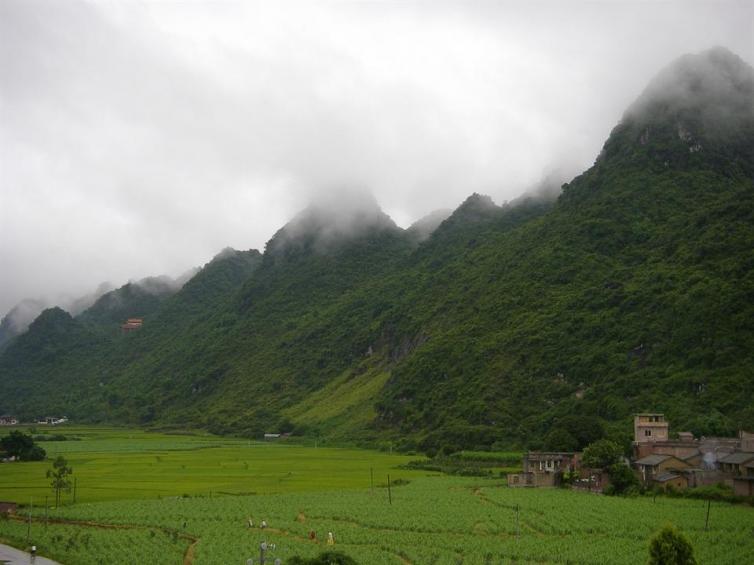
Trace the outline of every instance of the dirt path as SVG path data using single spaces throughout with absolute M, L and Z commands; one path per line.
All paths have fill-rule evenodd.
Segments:
M 184 555 L 183 565 L 193 565 L 195 549 L 196 544 L 198 543 L 199 539 L 197 538 L 189 545 Z

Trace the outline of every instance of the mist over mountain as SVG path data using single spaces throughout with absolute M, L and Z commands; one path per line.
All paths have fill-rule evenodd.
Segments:
M 347 241 L 367 235 L 384 231 L 395 231 L 400 230 L 392 219 L 382 211 L 373 195 L 367 191 L 340 189 L 326 192 L 277 232 L 266 245 L 266 252 L 272 256 L 290 253 L 296 250 L 308 249 L 323 253 Z
M 67 297 L 61 297 L 54 301 L 47 299 L 25 299 L 11 309 L 0 321 L 0 348 L 12 338 L 25 332 L 33 321 L 47 308 L 57 306 L 75 316 L 89 308 L 103 295 L 113 290 L 113 286 L 108 282 L 102 282 L 94 292 L 77 298 Z
M 156 296 L 125 285 L 76 318 L 50 309 L 0 353 L 0 411 L 28 417 L 59 410 L 76 419 L 178 427 L 191 426 L 257 437 L 268 431 L 286 431 L 351 442 L 393 441 L 401 449 L 445 450 L 515 446 L 575 449 L 601 436 L 627 441 L 634 411 L 662 411 L 679 427 L 710 436 L 753 427 L 754 305 L 754 182 L 750 173 L 754 132 L 751 111 L 752 69 L 731 52 L 716 49 L 678 59 L 659 74 L 611 132 L 593 166 L 563 184 L 556 173 L 524 197 L 497 206 L 490 196 L 474 193 L 448 215 L 443 211 L 403 231 L 365 194 L 315 202 L 273 235 L 264 252 L 224 250 L 174 293 Z M 116 319 L 144 313 L 144 327 L 125 334 L 118 331 Z

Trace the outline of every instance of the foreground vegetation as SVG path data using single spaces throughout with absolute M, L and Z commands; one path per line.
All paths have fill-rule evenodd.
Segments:
M 260 542 L 275 543 L 276 549 L 269 554 L 285 562 L 294 556 L 314 556 L 324 549 L 327 532 L 334 532 L 337 548 L 362 563 L 555 563 L 632 564 L 647 560 L 650 537 L 667 523 L 672 523 L 692 541 L 694 552 L 700 563 L 733 564 L 754 562 L 754 540 L 751 535 L 752 508 L 712 502 L 709 525 L 705 530 L 706 502 L 665 498 L 618 498 L 554 489 L 510 489 L 493 479 L 425 476 L 391 489 L 390 498 L 386 488 L 248 496 L 199 497 L 78 504 L 50 513 L 50 524 L 45 528 L 44 512 L 35 512 L 31 538 L 45 552 L 68 564 L 133 563 L 129 548 L 137 543 L 142 562 L 180 564 L 190 550 L 191 562 L 200 565 L 243 563 L 250 557 L 257 557 Z M 28 524 L 10 520 L 0 523 L 0 536 L 23 544 Z M 264 531 L 257 526 L 263 519 L 270 525 Z M 311 530 L 317 533 L 317 541 L 309 538 Z

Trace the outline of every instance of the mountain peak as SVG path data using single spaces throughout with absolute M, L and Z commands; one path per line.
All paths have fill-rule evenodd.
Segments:
M 635 119 L 653 120 L 664 114 L 683 115 L 692 112 L 702 112 L 705 125 L 717 125 L 721 120 L 730 121 L 744 117 L 751 119 L 754 114 L 754 69 L 734 53 L 722 47 L 715 47 L 700 53 L 684 55 L 666 67 L 654 77 L 637 101 L 629 108 L 627 115 Z
M 754 136 L 754 69 L 739 57 L 721 46 L 696 54 L 684 55 L 666 67 L 652 79 L 644 91 L 625 113 L 620 123 L 614 128 L 597 162 L 614 159 L 632 161 L 644 167 L 649 165 L 676 168 L 713 168 L 726 171 L 728 175 L 742 174 L 749 177 L 754 171 L 754 145 L 751 141 Z
M 333 245 L 372 233 L 400 230 L 390 217 L 384 213 L 371 193 L 351 190 L 329 192 L 316 200 L 280 229 L 267 244 L 266 253 L 276 254 L 292 248 L 312 248 L 317 251 L 324 251 Z
M 457 220 L 469 223 L 485 220 L 495 216 L 500 212 L 500 208 L 496 205 L 490 196 L 476 193 L 473 193 L 456 209 L 450 217 L 451 220 Z

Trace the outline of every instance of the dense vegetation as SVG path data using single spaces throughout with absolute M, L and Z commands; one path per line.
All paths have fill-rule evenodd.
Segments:
M 676 429 L 686 428 L 698 434 L 729 434 L 742 427 L 754 430 L 754 256 L 754 70 L 734 55 L 719 49 L 684 58 L 661 73 L 613 131 L 593 167 L 564 186 L 558 200 L 532 196 L 498 208 L 488 198 L 473 194 L 423 241 L 414 230 L 401 230 L 368 199 L 335 211 L 313 206 L 278 232 L 264 252 L 226 252 L 210 263 L 178 292 L 143 312 L 144 328 L 123 336 L 90 322 L 91 311 L 73 319 L 63 311 L 49 310 L 0 354 L 0 411 L 30 417 L 53 411 L 81 420 L 202 427 L 251 435 L 287 431 L 354 441 L 391 441 L 396 448 L 452 451 L 516 447 L 581 448 L 604 436 L 625 445 L 633 411 L 664 411 Z

